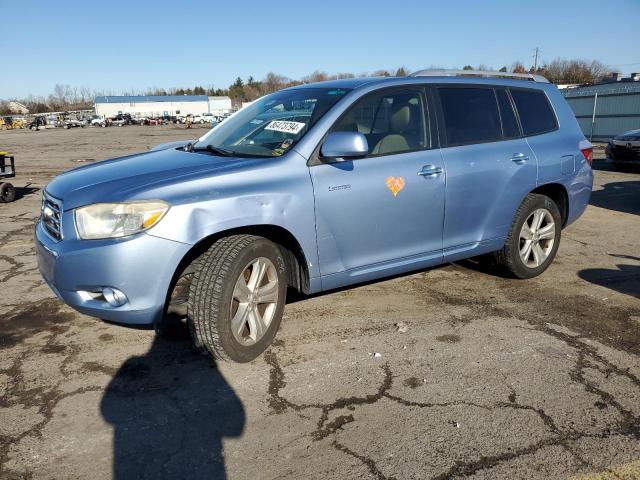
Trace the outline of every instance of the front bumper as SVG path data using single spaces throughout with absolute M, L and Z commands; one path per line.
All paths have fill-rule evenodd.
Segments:
M 640 142 L 631 142 L 625 143 L 621 141 L 609 143 L 605 149 L 606 157 L 610 160 L 618 162 L 640 163 Z
M 182 259 L 190 249 L 190 245 L 156 237 L 143 233 L 120 239 L 96 240 L 80 240 L 72 238 L 56 241 L 46 233 L 39 221 L 35 230 L 35 239 L 38 267 L 45 281 L 62 301 L 84 314 L 124 324 L 152 324 L 162 316 L 168 291 L 173 275 Z M 123 306 L 113 307 L 97 293 L 104 287 L 116 288 L 126 295 L 127 301 Z

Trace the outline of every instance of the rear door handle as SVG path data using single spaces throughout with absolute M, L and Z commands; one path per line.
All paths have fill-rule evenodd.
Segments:
M 520 165 L 525 163 L 525 162 L 529 160 L 529 157 L 523 153 L 514 153 L 510 160 L 513 161 L 513 162 Z
M 417 172 L 417 175 L 422 176 L 429 177 L 433 177 L 443 172 L 443 169 L 434 165 L 426 165 L 422 167 L 421 171 Z

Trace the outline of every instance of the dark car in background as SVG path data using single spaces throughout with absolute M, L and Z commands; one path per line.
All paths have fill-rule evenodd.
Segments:
M 631 163 L 640 164 L 640 129 L 632 130 L 616 136 L 608 142 L 605 151 L 607 159 L 617 164 L 629 164 Z

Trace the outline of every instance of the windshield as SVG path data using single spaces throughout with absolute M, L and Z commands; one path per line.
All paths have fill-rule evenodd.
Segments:
M 321 117 L 341 98 L 350 90 L 345 89 L 331 88 L 302 88 L 277 92 L 259 99 L 224 121 L 198 142 L 193 145 L 193 150 L 209 150 L 215 152 L 225 152 L 231 156 L 270 157 L 282 155 L 292 148 Z

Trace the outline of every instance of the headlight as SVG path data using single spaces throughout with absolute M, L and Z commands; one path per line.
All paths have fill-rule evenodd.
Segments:
M 139 202 L 119 203 L 98 203 L 75 209 L 75 220 L 77 230 L 81 239 L 98 239 L 122 237 L 138 233 L 150 228 L 159 222 L 169 209 L 169 205 L 161 201 L 143 201 Z

